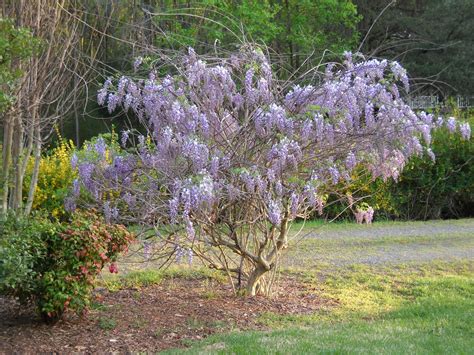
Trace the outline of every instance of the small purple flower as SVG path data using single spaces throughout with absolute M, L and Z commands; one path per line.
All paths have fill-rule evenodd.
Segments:
M 434 162 L 436 161 L 436 158 L 434 152 L 430 149 L 428 147 L 427 152 L 427 153 L 431 160 Z
M 130 207 L 134 207 L 136 203 L 136 196 L 134 196 L 130 193 L 128 192 L 123 195 L 123 201 Z
M 108 107 L 108 112 L 111 113 L 115 110 L 117 106 L 120 102 L 120 97 L 117 95 L 113 93 L 110 93 L 108 97 L 108 102 L 107 109 Z
M 127 142 L 129 138 L 130 131 L 128 130 L 124 130 L 122 133 L 121 140 L 121 144 L 124 148 L 125 147 Z
M 123 104 L 125 111 L 128 111 L 131 106 L 133 105 L 134 99 L 132 95 L 130 94 L 126 94 L 124 100 L 123 99 Z
M 101 137 L 99 137 L 96 142 L 94 146 L 95 150 L 99 155 L 101 158 L 105 158 L 106 152 L 107 147 L 105 142 L 103 138 Z
M 137 57 L 134 62 L 133 65 L 134 71 L 137 71 L 140 66 L 143 62 L 143 58 L 141 57 Z
M 71 166 L 74 170 L 75 169 L 77 168 L 78 160 L 77 154 L 74 152 L 71 157 Z
M 258 176 L 255 178 L 255 182 L 257 187 L 257 191 L 262 195 L 265 193 L 267 186 L 267 181 L 260 176 Z
M 176 196 L 169 200 L 169 214 L 171 219 L 171 223 L 176 223 L 176 220 L 178 216 L 179 198 Z
M 83 163 L 78 166 L 79 175 L 82 181 L 86 186 L 90 186 L 91 184 L 91 179 L 93 171 L 94 171 L 95 165 L 91 163 Z
M 352 152 L 350 152 L 347 157 L 345 162 L 346 166 L 346 168 L 350 171 L 352 171 L 356 165 L 357 163 L 356 157 L 354 153 Z
M 367 224 L 371 224 L 373 220 L 374 213 L 374 209 L 371 207 L 369 207 L 365 212 L 364 219 L 366 223 Z
M 246 171 L 244 171 L 240 176 L 241 178 L 245 184 L 246 190 L 251 193 L 253 193 L 255 190 L 255 181 L 253 177 Z
M 281 196 L 283 193 L 283 186 L 280 180 L 278 180 L 275 184 L 274 188 L 275 190 L 276 195 Z
M 461 124 L 460 123 L 459 128 L 460 132 L 463 139 L 468 140 L 470 139 L 471 135 L 471 128 L 469 124 L 469 123 L 466 122 Z
M 456 131 L 456 119 L 453 117 L 449 117 L 446 123 L 446 125 L 449 131 L 452 133 Z
M 80 195 L 80 184 L 78 179 L 74 179 L 73 184 L 73 195 L 76 197 Z
M 253 78 L 255 73 L 254 69 L 251 68 L 246 72 L 244 85 L 245 87 L 245 91 L 246 97 L 245 97 L 248 103 L 248 105 L 253 105 L 257 100 L 256 90 L 253 89 Z
M 304 190 L 304 194 L 307 200 L 308 200 L 308 204 L 312 207 L 315 207 L 317 203 L 316 196 L 316 189 L 315 187 L 311 185 L 307 185 Z
M 338 169 L 334 166 L 330 167 L 329 167 L 328 171 L 329 171 L 333 184 L 337 184 L 340 178 L 340 173 Z
M 276 226 L 280 225 L 281 221 L 281 209 L 280 205 L 276 202 L 272 200 L 270 200 L 268 204 L 268 218 L 271 223 Z
M 185 249 L 181 248 L 180 246 L 176 246 L 175 249 L 176 257 L 176 261 L 178 264 L 182 261 L 181 260 L 185 253 Z
M 107 90 L 102 88 L 103 89 L 98 90 L 97 99 L 97 101 L 100 106 L 104 105 L 106 98 L 108 93 Z
M 443 117 L 439 117 L 437 118 L 435 124 L 437 128 L 442 127 L 442 126 L 444 122 L 444 121 Z
M 403 84 L 406 92 L 410 91 L 409 90 L 409 81 L 406 70 L 397 62 L 392 62 L 390 66 L 391 66 L 391 70 L 393 75 L 396 80 L 400 80 Z
M 217 176 L 219 169 L 219 158 L 214 156 L 211 160 L 211 166 L 210 171 L 212 176 Z
M 190 240 L 194 240 L 195 236 L 195 230 L 193 225 L 189 217 L 186 217 L 185 219 L 186 229 L 187 235 Z
M 290 207 L 290 211 L 291 215 L 293 218 L 296 217 L 299 205 L 299 197 L 296 193 L 292 192 L 290 200 L 291 200 Z
M 69 197 L 65 199 L 64 203 L 64 207 L 67 212 L 71 213 L 75 211 L 77 207 L 76 205 L 76 201 L 74 198 L 70 197 Z
M 104 82 L 104 83 L 103 87 L 99 90 L 98 91 L 97 100 L 99 105 L 101 106 L 105 104 L 108 93 L 108 89 L 112 83 L 110 78 Z
M 421 125 L 420 129 L 422 133 L 425 143 L 429 145 L 431 142 L 431 129 L 429 125 L 425 124 Z
M 275 173 L 275 171 L 271 168 L 267 170 L 267 178 L 269 182 L 274 182 L 276 178 Z
M 118 218 L 119 211 L 118 211 L 117 207 L 111 207 L 109 201 L 107 201 L 104 203 L 103 210 L 106 223 L 110 223 L 114 220 Z
M 232 202 L 237 200 L 239 196 L 239 192 L 240 193 L 239 189 L 232 185 L 228 185 L 227 188 L 227 192 L 229 200 L 232 201 Z

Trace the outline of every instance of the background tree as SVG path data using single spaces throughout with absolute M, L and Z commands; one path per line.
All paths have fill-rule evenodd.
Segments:
M 17 26 L 29 28 L 35 37 L 43 43 L 43 51 L 20 64 L 13 63 L 15 70 L 21 68 L 22 76 L 15 93 L 16 99 L 2 117 L 3 144 L 2 214 L 9 209 L 27 214 L 31 211 L 38 175 L 42 144 L 50 138 L 54 126 L 58 123 L 78 104 L 77 100 L 87 86 L 95 54 L 92 49 L 85 56 L 83 51 L 89 50 L 84 45 L 84 24 L 76 13 L 80 6 L 80 2 L 64 0 L 59 1 L 41 0 L 35 2 L 21 0 L 17 1 L 4 1 L 2 7 L 2 16 L 8 16 L 14 20 Z M 35 162 L 27 198 L 23 196 L 23 182 L 27 165 L 31 156 L 34 156 Z
M 381 11 L 391 2 L 380 0 L 373 1 L 361 0 L 354 1 L 363 18 L 358 27 L 363 36 L 370 30 L 361 49 L 365 53 L 375 56 L 389 58 L 400 61 L 411 74 L 415 84 L 414 91 L 420 90 L 424 92 L 438 93 L 444 96 L 457 94 L 472 95 L 474 88 L 472 81 L 466 79 L 474 76 L 474 39 L 472 35 L 474 28 L 474 3 L 469 0 L 409 0 L 391 1 L 392 5 L 380 16 Z
M 15 93 L 18 82 L 22 75 L 20 61 L 27 59 L 34 53 L 39 42 L 35 41 L 31 33 L 28 29 L 16 27 L 12 19 L 4 18 L 0 18 L 0 84 L 1 88 L 0 95 L 0 112 L 4 112 L 15 100 Z
M 10 168 L 10 160 L 12 148 L 11 142 L 13 131 L 10 127 L 10 122 L 5 115 L 17 98 L 17 89 L 21 78 L 23 74 L 21 62 L 30 57 L 34 52 L 37 46 L 38 42 L 34 40 L 31 32 L 27 29 L 15 26 L 13 20 L 6 18 L 0 18 L 0 115 L 2 115 L 3 130 L 2 159 L 1 190 L 2 194 L 2 206 L 4 211 L 6 208 Z

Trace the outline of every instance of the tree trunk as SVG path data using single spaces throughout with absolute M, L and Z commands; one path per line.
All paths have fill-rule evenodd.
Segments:
M 35 128 L 36 137 L 35 142 L 35 149 L 34 153 L 35 161 L 30 184 L 27 201 L 24 214 L 28 215 L 31 213 L 34 196 L 36 190 L 39 173 L 40 164 L 41 158 L 41 133 L 39 125 L 39 121 Z
M 19 113 L 16 118 L 16 125 L 14 134 L 13 149 L 14 153 L 12 158 L 14 171 L 15 174 L 13 178 L 14 182 L 12 198 L 11 205 L 13 210 L 16 212 L 20 211 L 22 203 L 23 179 L 22 168 L 23 146 L 24 131 L 23 126 L 22 119 L 22 115 L 23 114 Z
M 76 147 L 80 147 L 80 126 L 78 109 L 77 104 L 78 100 L 77 95 L 77 91 L 74 91 L 74 95 L 73 98 L 74 102 L 73 106 L 75 123 L 75 143 Z M 80 78 L 76 77 L 75 82 L 75 87 L 79 86 L 78 85 L 79 79 Z
M 6 214 L 8 207 L 9 185 L 10 175 L 9 177 L 12 145 L 13 135 L 13 125 L 12 118 L 11 114 L 7 113 L 5 115 L 4 128 L 3 151 L 3 161 L 2 168 L 3 172 L 2 177 L 2 214 Z
M 250 296 L 254 296 L 258 294 L 259 293 L 265 293 L 265 288 L 263 284 L 262 286 L 262 282 L 264 279 L 264 275 L 269 271 L 261 265 L 257 265 L 250 275 L 247 282 L 247 294 Z

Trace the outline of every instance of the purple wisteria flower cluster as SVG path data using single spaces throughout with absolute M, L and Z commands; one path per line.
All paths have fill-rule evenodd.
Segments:
M 274 242 L 285 237 L 287 223 L 297 217 L 307 217 L 313 210 L 321 212 L 328 193 L 339 183 L 351 181 L 351 172 L 358 166 L 364 166 L 375 177 L 397 179 L 409 157 L 429 151 L 432 128 L 445 124 L 451 132 L 458 130 L 467 140 L 470 136 L 470 127 L 451 118 L 445 121 L 427 113 L 415 113 L 403 99 L 400 92 L 409 90 L 408 74 L 398 63 L 378 59 L 365 60 L 347 53 L 343 65 L 328 65 L 318 85 L 301 81 L 285 89 L 275 77 L 270 63 L 261 50 L 248 47 L 210 64 L 190 49 L 173 73 L 159 78 L 153 71 L 144 81 L 123 77 L 116 83 L 108 79 L 98 94 L 99 104 L 106 105 L 111 112 L 118 108 L 132 111 L 143 123 L 148 133 L 147 137 L 138 137 L 138 144 L 131 147 L 133 132 L 125 131 L 121 140 L 122 146 L 130 149 L 115 150 L 111 147 L 106 155 L 103 139 L 92 147 L 96 154 L 75 163 L 78 167 L 80 184 L 102 208 L 108 219 L 182 227 L 190 243 L 199 240 L 212 246 L 223 245 L 246 257 L 254 266 L 260 263 L 271 268 L 273 255 L 270 248 L 281 248 L 284 243 Z M 256 240 L 254 251 L 245 250 L 240 235 L 249 234 Z

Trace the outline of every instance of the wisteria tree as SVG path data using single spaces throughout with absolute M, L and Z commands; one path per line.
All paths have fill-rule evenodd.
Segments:
M 89 154 L 72 159 L 79 171 L 79 178 L 74 185 L 75 198 L 84 189 L 89 195 L 89 203 L 100 204 L 107 220 L 141 224 L 155 230 L 160 239 L 174 246 L 174 252 L 189 248 L 209 266 L 234 273 L 250 295 L 270 292 L 270 272 L 276 270 L 281 253 L 287 247 L 290 224 L 297 218 L 305 219 L 315 212 L 321 213 L 328 193 L 334 191 L 338 183 L 351 181 L 351 173 L 356 166 L 366 168 L 374 177 L 397 178 L 410 156 L 426 152 L 435 158 L 429 148 L 432 128 L 445 124 L 453 131 L 459 129 L 467 140 L 470 136 L 470 127 L 466 124 L 459 124 L 452 118 L 445 120 L 423 112 L 415 113 L 402 99 L 399 90 L 408 90 L 408 79 L 405 71 L 398 63 L 385 60 L 365 60 L 360 55 L 356 60 L 347 52 L 344 63 L 328 65 L 318 81 L 301 78 L 292 83 L 280 83 L 273 74 L 274 70 L 263 52 L 256 47 L 248 46 L 231 55 L 204 61 L 192 49 L 177 62 L 174 74 L 159 77 L 153 72 L 144 81 L 123 76 L 116 84 L 109 79 L 98 93 L 98 101 L 111 112 L 117 109 L 132 110 L 139 118 L 148 133 L 143 135 L 127 131 L 121 137 L 122 148 L 109 146 L 101 139 L 89 147 Z M 70 209 L 75 208 L 76 199 L 66 201 Z

